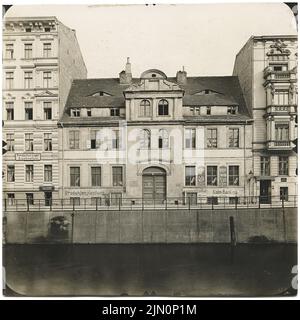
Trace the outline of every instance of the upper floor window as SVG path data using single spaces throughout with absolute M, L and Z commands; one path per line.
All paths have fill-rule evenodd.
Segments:
M 47 182 L 52 182 L 52 165 L 45 165 L 44 168 L 44 181 Z
M 262 156 L 260 159 L 261 175 L 264 176 L 270 176 L 270 158 L 265 156 Z
M 123 186 L 123 167 L 119 166 L 114 166 L 116 167 L 112 167 L 112 174 L 113 186 Z
M 195 149 L 196 147 L 196 129 L 194 128 L 189 128 L 185 129 L 185 148 L 190 149 Z
M 94 186 L 101 186 L 101 167 L 91 167 L 91 179 L 92 181 L 91 185 Z
M 276 72 L 286 71 L 288 70 L 288 66 L 285 62 L 284 64 L 270 64 L 270 66 L 269 66 L 272 70 Z
M 50 133 L 44 133 L 44 151 L 52 151 L 52 134 Z
M 5 49 L 5 58 L 8 59 L 13 59 L 14 57 L 14 44 L 6 44 Z
M 52 74 L 51 71 L 44 71 L 43 74 L 43 87 L 45 88 L 49 88 L 51 85 Z
M 239 166 L 229 166 L 229 185 L 232 186 L 238 186 L 239 184 Z
M 164 148 L 168 148 L 169 146 L 169 138 L 168 131 L 164 129 L 160 129 L 159 131 L 158 146 L 160 149 Z
M 289 160 L 288 156 L 283 156 L 279 157 L 279 175 L 288 175 L 289 165 L 288 166 L 289 162 L 288 160 Z
M 14 120 L 14 102 L 6 102 L 6 108 L 7 116 L 7 120 Z
M 120 116 L 120 109 L 118 108 L 111 108 L 110 111 L 110 115 L 113 116 Z
M 25 151 L 33 151 L 33 133 L 25 133 Z
M 86 113 L 87 111 L 87 117 L 91 117 L 92 116 L 92 112 L 91 108 L 87 108 Z
M 195 116 L 199 116 L 200 114 L 200 107 L 190 107 L 190 113 Z
M 217 129 L 215 128 L 208 128 L 207 131 L 207 148 L 217 148 Z
M 206 109 L 206 113 L 207 115 L 211 115 L 211 106 L 207 106 Z
M 33 106 L 32 102 L 25 102 L 25 120 L 33 120 Z
M 6 89 L 13 89 L 14 77 L 14 73 L 12 72 L 6 72 Z
M 159 101 L 158 106 L 158 115 L 160 116 L 164 116 L 169 115 L 169 105 L 167 100 L 163 99 Z
M 70 167 L 70 186 L 76 186 L 74 187 L 80 186 L 80 167 Z
M 71 130 L 69 133 L 69 148 L 72 149 L 79 149 L 79 131 L 77 130 Z
M 25 32 L 28 33 L 29 33 L 33 30 L 30 28 L 25 28 Z
M 207 185 L 210 186 L 217 186 L 217 166 L 207 166 Z
M 26 71 L 28 72 L 24 72 L 24 88 L 28 88 L 26 89 L 32 88 L 33 80 L 33 73 L 30 71 Z
M 278 141 L 289 141 L 289 124 L 275 124 L 275 140 Z
M 43 103 L 44 111 L 44 120 L 51 120 L 52 118 L 52 102 L 46 101 Z
M 274 104 L 277 105 L 288 105 L 289 103 L 289 91 L 287 90 L 275 90 L 274 95 Z
M 80 108 L 72 108 L 70 111 L 71 118 L 72 117 L 80 117 Z
M 238 148 L 239 146 L 239 129 L 237 128 L 229 128 L 229 147 L 232 148 Z
M 7 133 L 6 135 L 7 151 L 14 151 L 14 142 L 15 142 L 14 138 L 14 134 L 12 133 Z
M 7 168 L 7 181 L 10 182 L 14 182 L 15 180 L 15 166 L 13 165 L 8 165 Z
M 112 130 L 112 141 L 111 139 L 112 145 L 112 149 L 119 149 L 120 147 L 120 134 L 119 130 Z
M 149 130 L 147 129 L 142 129 L 140 132 L 140 148 L 143 149 L 147 149 L 151 147 L 151 134 Z
M 90 137 L 91 149 L 96 149 L 100 147 L 101 143 L 100 131 L 94 130 L 92 130 L 91 133 Z
M 237 112 L 237 106 L 231 106 L 227 107 L 227 114 L 235 115 Z
M 51 57 L 51 43 L 44 43 L 43 46 L 43 56 L 44 58 L 48 58 Z
M 25 59 L 31 59 L 32 57 L 32 43 L 25 43 L 24 46 L 24 55 Z
M 196 170 L 195 166 L 186 166 L 185 169 L 185 185 L 188 186 L 195 186 L 196 184 Z
M 33 165 L 26 165 L 25 169 L 26 167 L 26 171 L 25 180 L 27 182 L 33 182 L 33 176 L 34 172 Z
M 142 117 L 150 117 L 151 115 L 151 105 L 149 100 L 142 100 L 140 104 L 139 112 L 139 116 Z
M 46 32 L 50 32 L 51 30 L 51 28 L 47 27 L 45 27 L 44 30 Z

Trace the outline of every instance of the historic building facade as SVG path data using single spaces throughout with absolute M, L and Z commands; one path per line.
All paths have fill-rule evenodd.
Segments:
M 3 193 L 9 205 L 13 203 L 15 199 L 27 199 L 32 204 L 37 199 L 46 199 L 41 204 L 50 205 L 52 197 L 58 197 L 59 181 L 58 154 L 58 135 L 57 122 L 64 108 L 73 78 L 86 78 L 87 72 L 74 31 L 65 26 L 54 17 L 31 18 L 6 18 L 4 22 L 3 39 L 3 106 L 2 110 L 3 124 L 3 139 L 7 144 L 7 152 L 3 158 Z
M 176 77 L 168 77 L 162 71 L 153 69 L 143 72 L 139 78 L 132 78 L 131 65 L 128 58 L 125 70 L 119 74 L 119 78 L 75 80 L 72 85 L 64 112 L 59 122 L 59 144 L 61 148 L 59 154 L 61 181 L 60 197 L 70 199 L 79 204 L 83 200 L 101 203 L 118 203 L 121 198 L 132 199 L 133 203 L 140 201 L 163 203 L 167 197 L 175 203 L 182 203 L 188 198 L 194 203 L 219 203 L 223 201 L 234 203 L 238 199 L 251 195 L 252 189 L 250 176 L 253 171 L 252 150 L 252 121 L 246 106 L 237 76 L 221 77 L 187 77 L 186 70 L 178 71 Z
M 297 155 L 292 149 L 296 146 L 292 143 L 297 137 L 297 64 L 297 36 L 252 36 L 236 57 L 233 75 L 238 76 L 249 111 L 254 120 L 253 135 L 253 178 L 255 186 L 253 194 L 261 196 L 262 201 L 270 203 L 273 196 L 281 196 L 286 200 L 297 194 Z

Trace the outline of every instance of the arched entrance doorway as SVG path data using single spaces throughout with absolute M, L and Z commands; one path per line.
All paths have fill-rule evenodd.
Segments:
M 145 169 L 144 170 L 142 175 L 143 195 L 143 199 L 145 203 L 163 203 L 166 198 L 166 171 L 163 169 L 159 167 L 149 167 Z

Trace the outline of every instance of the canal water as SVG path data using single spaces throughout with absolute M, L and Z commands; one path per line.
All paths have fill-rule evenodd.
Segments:
M 155 296 L 277 296 L 291 293 L 292 280 L 295 275 L 291 273 L 293 266 L 297 264 L 297 245 L 267 244 L 237 245 L 233 251 L 228 244 L 178 244 L 104 245 L 97 245 L 5 245 L 3 249 L 6 283 L 6 295 L 20 294 L 30 296 Z

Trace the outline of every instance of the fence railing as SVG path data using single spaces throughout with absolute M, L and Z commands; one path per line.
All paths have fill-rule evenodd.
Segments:
M 3 199 L 3 212 L 14 211 L 82 211 L 121 210 L 148 210 L 189 209 L 232 209 L 263 208 L 297 207 L 298 203 L 298 195 L 286 196 L 260 196 L 238 197 L 170 197 L 163 199 L 128 198 L 109 199 L 105 198 L 55 199 L 38 199 L 34 200 L 20 199 Z

